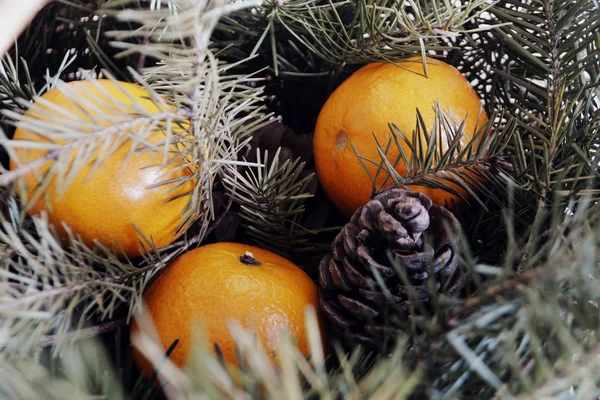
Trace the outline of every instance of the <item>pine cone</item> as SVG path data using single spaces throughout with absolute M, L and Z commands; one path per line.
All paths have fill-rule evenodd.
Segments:
M 464 285 L 466 278 L 457 268 L 458 255 L 457 250 L 459 223 L 455 217 L 444 208 L 433 204 L 429 198 L 421 193 L 398 189 L 390 189 L 380 194 L 358 210 L 337 236 L 332 245 L 332 254 L 323 258 L 319 266 L 319 284 L 322 290 L 320 305 L 333 330 L 353 342 L 358 342 L 370 348 L 375 348 L 394 341 L 401 332 L 399 325 L 391 320 L 390 313 L 403 320 L 414 308 L 415 302 L 427 306 L 431 296 L 430 290 L 435 287 L 435 291 L 451 296 L 458 292 Z M 389 293 L 384 293 L 378 279 L 385 283 Z M 398 263 L 390 262 L 387 251 Z M 433 287 L 429 278 L 435 279 Z

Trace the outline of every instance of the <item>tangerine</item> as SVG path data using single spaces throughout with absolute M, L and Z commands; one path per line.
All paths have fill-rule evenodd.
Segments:
M 234 340 L 228 329 L 228 323 L 235 319 L 246 329 L 255 334 L 273 361 L 277 362 L 276 350 L 281 333 L 291 334 L 301 354 L 308 356 L 309 346 L 304 317 L 305 307 L 311 307 L 318 312 L 318 292 L 315 284 L 304 271 L 288 260 L 274 253 L 257 247 L 232 242 L 220 242 L 203 246 L 187 252 L 175 259 L 150 285 L 144 295 L 145 304 L 163 349 L 167 349 L 178 339 L 178 343 L 169 357 L 177 366 L 184 366 L 191 351 L 192 334 L 195 323 L 203 328 L 211 347 L 217 344 L 225 362 L 235 367 L 237 361 Z M 136 348 L 134 358 L 139 368 L 150 376 L 154 368 Z M 132 335 L 140 329 L 134 320 L 131 331 Z
M 465 120 L 465 135 L 469 140 L 488 120 L 479 97 L 465 77 L 454 67 L 442 61 L 427 59 L 427 78 L 420 57 L 413 57 L 397 63 L 371 63 L 359 69 L 343 82 L 328 98 L 317 119 L 314 136 L 314 155 L 318 176 L 326 194 L 344 215 L 351 216 L 356 209 L 369 201 L 372 191 L 372 182 L 350 144 L 354 145 L 361 156 L 377 162 L 381 160 L 374 134 L 384 147 L 392 136 L 388 123 L 393 123 L 410 139 L 417 125 L 417 110 L 418 108 L 430 133 L 433 126 L 436 114 L 434 106 L 437 100 L 442 110 L 450 111 L 457 124 Z M 435 204 L 442 205 L 453 200 L 460 204 L 460 197 L 447 191 L 422 186 L 412 188 L 426 194 Z M 387 156 L 390 162 L 394 162 L 400 152 L 393 144 Z M 402 176 L 408 170 L 401 160 L 395 168 Z M 409 146 L 400 140 L 407 158 L 412 155 Z M 370 174 L 375 177 L 377 165 L 367 163 Z M 386 174 L 381 174 L 376 183 L 379 187 L 383 182 Z M 465 196 L 464 191 L 449 183 Z
M 119 133 L 124 135 L 109 135 L 107 141 L 90 142 L 69 142 L 69 136 L 58 132 L 46 134 L 32 131 L 23 126 L 16 129 L 13 139 L 33 144 L 15 148 L 16 157 L 11 157 L 10 168 L 14 170 L 47 155 L 49 150 L 34 146 L 39 143 L 48 146 L 54 144 L 66 145 L 61 150 L 70 166 L 75 163 L 80 152 L 91 152 L 77 168 L 73 178 L 66 188 L 61 188 L 59 184 L 68 174 L 55 173 L 45 182 L 44 177 L 56 161 L 52 156 L 36 169 L 21 176 L 23 185 L 18 185 L 17 190 L 24 203 L 30 202 L 26 211 L 31 215 L 37 215 L 44 211 L 62 239 L 67 238 L 66 224 L 87 246 L 95 246 L 95 241 L 114 246 L 129 256 L 137 256 L 144 249 L 136 227 L 159 248 L 169 245 L 175 240 L 185 207 L 188 202 L 187 195 L 194 189 L 194 180 L 189 178 L 191 174 L 173 144 L 169 150 L 173 154 L 165 165 L 161 165 L 163 151 L 161 144 L 165 139 L 164 128 L 155 128 L 142 139 L 159 149 L 150 151 L 138 151 L 133 139 L 127 138 L 128 129 L 122 128 Z M 54 88 L 42 95 L 43 102 L 36 101 L 37 107 L 28 110 L 24 116 L 57 125 L 57 115 L 80 126 L 79 133 L 84 135 L 90 133 L 89 124 L 109 129 L 114 126 L 118 118 L 136 113 L 135 103 L 139 103 L 148 114 L 162 111 L 148 97 L 148 92 L 137 84 L 100 79 L 96 81 L 99 87 L 88 81 L 74 81 L 66 84 L 67 91 Z M 66 93 L 77 93 L 79 100 L 75 97 Z M 39 189 L 43 190 L 41 196 L 35 193 Z

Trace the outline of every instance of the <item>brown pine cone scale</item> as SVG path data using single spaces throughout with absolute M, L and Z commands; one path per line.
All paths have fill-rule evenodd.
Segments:
M 444 208 L 433 204 L 429 198 L 421 193 L 400 189 L 390 189 L 378 195 L 356 211 L 348 224 L 339 232 L 332 245 L 332 253 L 322 259 L 319 268 L 319 284 L 321 288 L 321 309 L 335 331 L 349 338 L 369 346 L 379 346 L 386 340 L 392 340 L 402 332 L 391 320 L 390 315 L 402 318 L 413 312 L 417 303 L 427 306 L 433 291 L 450 296 L 456 294 L 464 285 L 466 277 L 457 270 L 458 256 L 457 242 L 460 225 L 454 216 Z

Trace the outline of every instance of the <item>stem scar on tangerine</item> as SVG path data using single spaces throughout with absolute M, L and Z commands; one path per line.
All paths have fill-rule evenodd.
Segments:
M 199 323 L 206 333 L 206 348 L 213 351 L 216 344 L 224 360 L 231 365 L 236 365 L 237 359 L 234 339 L 228 329 L 229 321 L 236 320 L 257 337 L 273 362 L 278 363 L 277 348 L 282 335 L 291 335 L 302 355 L 308 357 L 311 352 L 305 318 L 305 307 L 312 307 L 318 314 L 319 294 L 316 285 L 304 271 L 290 261 L 268 250 L 239 243 L 220 242 L 202 246 L 181 255 L 166 268 L 149 287 L 144 295 L 144 302 L 160 339 L 161 346 L 166 349 L 175 339 L 179 339 L 179 344 L 173 351 L 170 358 L 176 365 L 185 365 L 191 352 L 192 336 L 192 325 Z M 141 370 L 151 373 L 152 367 L 138 350 L 134 359 Z M 132 327 L 132 336 L 139 329 L 135 321 Z M 326 337 L 322 329 L 320 338 Z

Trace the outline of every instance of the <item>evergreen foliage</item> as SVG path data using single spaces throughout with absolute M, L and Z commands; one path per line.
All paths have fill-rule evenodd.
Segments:
M 47 4 L 0 63 L 0 144 L 3 150 L 0 181 L 0 398 L 82 398 L 83 394 L 105 398 L 259 398 L 467 398 L 596 398 L 600 396 L 598 268 L 600 225 L 597 203 L 600 193 L 597 152 L 600 141 L 600 6 L 596 0 L 408 1 L 388 0 L 148 0 L 64 1 Z M 415 54 L 447 58 L 473 83 L 492 119 L 468 144 L 460 142 L 465 129 L 439 110 L 436 127 L 423 136 L 399 131 L 390 120 L 391 141 L 380 144 L 381 160 L 361 160 L 380 164 L 380 174 L 388 174 L 387 186 L 422 185 L 447 189 L 450 182 L 475 194 L 467 210 L 449 205 L 463 225 L 460 267 L 471 279 L 459 297 L 435 296 L 429 309 L 420 308 L 417 299 L 398 345 L 384 354 L 369 354 L 358 347 L 348 354 L 335 344 L 329 360 L 320 347 L 314 314 L 307 314 L 313 354 L 306 361 L 289 340 L 281 342 L 282 367 L 275 371 L 247 332 L 232 325 L 242 359 L 238 373 L 224 369 L 219 360 L 199 345 L 187 369 L 178 369 L 143 333 L 129 344 L 126 325 L 134 316 L 144 322 L 140 299 L 145 287 L 173 258 L 190 248 L 208 242 L 224 208 L 238 210 L 248 239 L 290 257 L 302 257 L 299 251 L 315 247 L 321 236 L 301 225 L 309 204 L 308 177 L 298 159 L 285 162 L 257 147 L 255 163 L 243 158 L 253 132 L 280 117 L 306 131 L 329 93 L 352 71 L 370 61 L 388 61 Z M 44 127 L 23 115 L 35 97 L 65 81 L 100 77 L 142 83 L 163 111 L 155 115 L 123 116 L 120 123 L 142 125 L 131 135 L 142 140 L 150 123 L 162 124 L 180 145 L 186 162 L 195 167 L 197 183 L 182 226 L 184 238 L 165 249 L 155 249 L 149 239 L 147 252 L 134 260 L 121 257 L 115 249 L 91 250 L 72 235 L 66 247 L 58 243 L 44 217 L 29 218 L 14 191 L 19 177 L 36 165 L 9 171 L 6 159 L 22 144 L 11 140 L 14 124 L 26 124 L 55 139 L 66 133 L 73 141 L 45 148 L 57 162 L 51 174 L 76 174 L 79 164 L 68 165 L 60 155 L 71 146 L 86 145 L 77 162 L 120 131 L 93 127 L 91 135 L 79 133 L 76 120 Z M 159 367 L 157 386 L 132 373 L 131 345 L 138 347 Z M 427 139 L 427 152 L 412 151 L 407 173 L 401 176 L 383 157 L 391 146 L 421 148 Z M 289 108 L 281 116 L 270 112 L 269 97 Z M 449 147 L 437 146 L 440 135 L 452 132 Z M 298 95 L 293 88 L 316 93 L 310 100 Z M 470 178 L 474 173 L 486 178 L 486 185 Z M 242 386 L 236 386 L 233 376 L 241 376 Z M 226 201 L 214 187 L 221 184 Z M 418 123 L 415 132 L 428 130 Z

